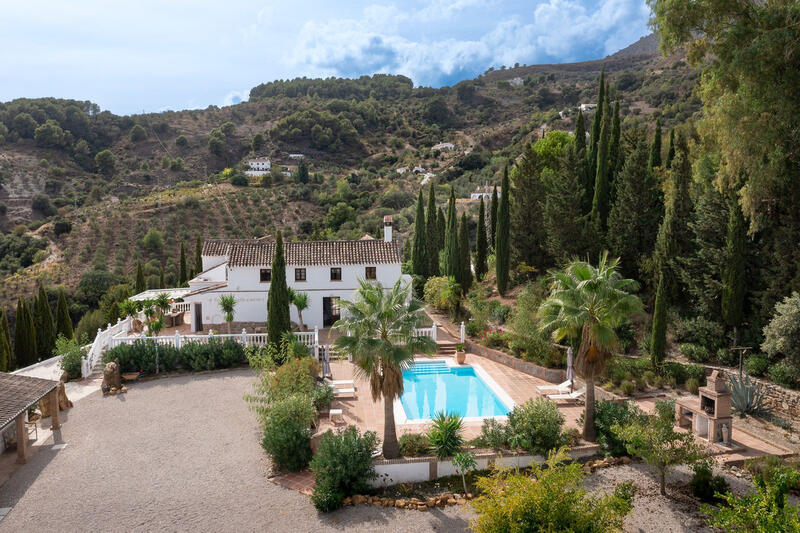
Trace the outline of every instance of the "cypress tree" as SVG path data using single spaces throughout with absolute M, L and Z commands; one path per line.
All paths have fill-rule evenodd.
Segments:
M 650 160 L 650 167 L 653 168 L 660 167 L 662 163 L 661 156 L 662 142 L 661 135 L 662 137 L 661 121 L 659 117 L 656 122 L 654 137 L 651 147 Z
M 648 164 L 649 153 L 645 133 L 637 130 L 634 145 L 616 179 L 613 206 L 609 215 L 607 242 L 612 253 L 621 258 L 620 267 L 627 277 L 637 277 L 639 265 L 652 255 L 655 239 L 664 210 L 659 184 Z
M 597 166 L 597 153 L 603 118 L 605 99 L 605 84 L 604 67 L 601 72 L 596 110 L 592 125 L 590 136 L 590 142 L 587 153 L 587 165 L 589 182 L 594 186 L 595 178 L 595 174 Z
M 425 220 L 427 234 L 428 256 L 429 261 L 428 272 L 428 276 L 439 276 L 439 253 L 441 249 L 439 245 L 439 230 L 437 218 L 437 211 L 434 185 L 431 181 L 429 191 L 426 222 Z
M 195 251 L 194 266 L 194 270 L 195 274 L 199 274 L 203 271 L 202 264 L 202 242 L 199 234 L 196 239 Z
M 666 164 L 666 168 L 669 169 L 671 168 L 671 165 L 675 155 L 675 148 L 674 144 L 675 140 L 675 128 L 671 128 L 669 136 L 669 144 L 667 157 Z
M 605 104 L 604 117 L 597 152 L 597 165 L 595 175 L 595 179 L 594 194 L 592 204 L 591 220 L 598 232 L 601 234 L 606 230 L 608 214 L 610 210 L 610 188 L 608 171 L 609 157 L 609 144 L 611 131 L 610 115 L 607 104 Z
M 510 203 L 511 191 L 509 186 L 508 167 L 506 164 L 503 176 L 501 188 L 502 193 L 500 199 L 498 209 L 498 214 L 495 243 L 497 288 L 501 295 L 505 294 L 509 287 L 510 249 Z
M 619 100 L 615 100 L 611 128 L 611 137 L 609 147 L 609 183 L 611 196 L 613 197 L 615 189 L 614 185 L 614 181 L 623 164 L 623 156 L 620 144 L 621 140 L 620 109 Z
M 422 189 L 418 195 L 418 200 L 416 208 L 416 213 L 414 231 L 414 236 L 412 250 L 412 274 L 426 278 L 429 276 L 429 272 L 430 262 L 427 251 L 427 233 L 425 223 L 425 218 Z
M 34 302 L 35 306 L 35 328 L 37 340 L 37 348 L 38 360 L 44 360 L 52 356 L 52 352 L 55 345 L 55 327 L 52 312 L 44 286 L 40 284 L 37 297 Z
M 183 242 L 181 242 L 179 262 L 179 270 L 178 283 L 180 287 L 184 286 L 188 280 L 187 273 L 187 267 L 185 253 L 185 247 Z
M 542 171 L 542 164 L 536 151 L 531 144 L 527 144 L 519 162 L 510 174 L 514 198 L 513 204 L 510 208 L 510 238 L 511 262 L 516 265 L 522 262 L 538 268 L 546 267 L 549 259 L 544 247 L 546 239 L 542 214 L 546 191 L 541 177 Z
M 146 290 L 146 284 L 142 264 L 140 259 L 137 262 L 135 282 L 135 289 L 137 294 L 142 292 Z
M 667 309 L 666 300 L 664 274 L 662 272 L 659 278 L 655 301 L 651 335 L 650 350 L 651 362 L 654 367 L 658 367 L 664 359 L 666 344 L 666 313 Z
M 546 193 L 543 210 L 543 223 L 545 231 L 545 244 L 548 254 L 559 261 L 579 256 L 586 253 L 585 243 L 587 239 L 584 234 L 585 221 L 584 208 L 584 191 L 579 169 L 585 168 L 585 159 L 583 153 L 574 145 L 568 148 L 557 173 L 542 173 L 545 178 Z
M 165 279 L 165 272 L 164 265 L 162 264 L 160 265 L 159 274 L 159 288 L 163 289 L 166 288 Z
M 490 202 L 490 228 L 489 243 L 492 248 L 496 247 L 495 246 L 495 239 L 497 222 L 498 206 L 499 203 L 498 198 L 498 194 L 497 185 L 495 184 L 493 188 L 493 191 Z
M 451 195 L 448 203 L 447 222 L 444 251 L 444 274 L 449 277 L 453 277 L 459 284 L 461 280 L 461 254 L 459 248 L 458 221 L 455 206 L 455 198 L 453 189 L 451 186 Z
M 0 309 L 0 372 L 6 372 L 10 371 L 9 364 L 11 357 L 11 349 L 9 339 L 9 334 L 7 330 L 7 325 L 5 311 L 4 309 Z
M 475 270 L 476 280 L 482 280 L 488 271 L 487 256 L 488 248 L 487 244 L 486 219 L 485 207 L 483 197 L 481 197 L 479 207 L 476 243 Z
M 271 272 L 271 281 L 268 296 L 267 324 L 268 342 L 274 346 L 278 346 L 284 333 L 291 331 L 291 327 L 289 311 L 289 294 L 286 279 L 286 273 L 283 243 L 281 231 L 278 229 Z
M 575 131 L 574 152 L 579 157 L 579 161 L 574 167 L 574 171 L 577 175 L 578 186 L 582 189 L 582 201 L 580 208 L 583 213 L 587 213 L 591 210 L 591 206 L 594 184 L 590 180 L 590 174 L 587 168 L 587 151 L 586 142 L 585 119 L 580 109 L 576 120 Z
M 447 225 L 445 215 L 443 210 L 440 206 L 437 210 L 437 234 L 438 242 L 437 247 L 440 252 L 444 249 L 445 237 Z
M 466 213 L 462 213 L 461 222 L 459 232 L 460 276 L 461 278 L 459 282 L 462 288 L 463 293 L 466 294 L 471 287 L 473 280 L 473 276 L 471 266 L 471 259 L 468 222 Z
M 23 297 L 18 300 L 14 340 L 14 361 L 11 367 L 26 367 L 36 362 L 38 353 L 36 343 L 36 338 L 33 326 L 33 320 L 28 306 Z
M 586 138 L 585 119 L 583 115 L 581 110 L 579 110 L 576 120 L 575 124 L 574 133 L 574 144 L 577 152 L 583 152 L 586 147 Z
M 6 343 L 8 344 L 10 351 L 11 343 L 11 333 L 7 315 L 5 309 L 0 309 L 0 333 L 4 334 Z M 10 364 L 12 355 L 9 354 L 8 361 Z
M 68 308 L 66 297 L 64 291 L 60 289 L 58 298 L 56 318 L 56 335 L 65 337 L 67 339 L 74 339 L 74 332 L 72 323 Z
M 734 345 L 738 343 L 738 326 L 742 324 L 745 289 L 745 263 L 746 241 L 746 225 L 739 203 L 734 199 L 731 203 L 727 230 L 724 267 L 722 277 L 722 295 L 721 304 L 723 318 L 727 326 L 733 328 L 734 334 Z

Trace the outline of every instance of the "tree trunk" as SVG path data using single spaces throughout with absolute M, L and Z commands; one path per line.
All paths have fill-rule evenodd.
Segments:
M 393 407 L 393 399 L 384 396 L 384 425 L 383 454 L 384 458 L 389 459 L 399 458 L 400 454 L 396 431 Z
M 589 442 L 595 442 L 596 438 L 596 434 L 595 419 L 594 415 L 595 411 L 595 402 L 594 379 L 593 377 L 591 378 L 585 378 L 586 391 L 585 396 L 585 411 L 584 418 L 583 439 Z
M 305 330 L 303 329 L 302 310 L 299 308 L 297 308 L 298 313 L 299 329 L 301 331 Z
M 666 495 L 665 486 L 665 473 L 664 471 L 660 471 L 659 476 L 660 489 L 660 493 L 663 497 L 664 496 Z
M 227 323 L 227 331 L 230 336 L 231 333 L 231 323 L 229 320 Z

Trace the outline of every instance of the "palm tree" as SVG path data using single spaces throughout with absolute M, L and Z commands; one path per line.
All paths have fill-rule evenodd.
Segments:
M 290 295 L 291 301 L 296 308 L 298 313 L 298 318 L 300 330 L 303 330 L 302 312 L 309 307 L 309 301 L 308 294 L 303 292 L 294 292 Z
M 396 458 L 400 456 L 394 417 L 394 400 L 403 394 L 403 370 L 409 367 L 417 353 L 426 354 L 436 352 L 436 343 L 429 338 L 418 336 L 415 331 L 423 304 L 410 296 L 409 285 L 403 287 L 399 279 L 387 293 L 380 284 L 361 280 L 356 299 L 352 301 L 340 301 L 340 308 L 344 311 L 343 317 L 334 324 L 333 329 L 344 334 L 335 340 L 336 347 L 352 358 L 357 373 L 369 380 L 373 400 L 384 399 L 384 423 L 383 454 L 386 459 Z
M 231 323 L 233 322 L 235 315 L 235 309 L 237 302 L 235 298 L 232 294 L 227 295 L 220 295 L 218 303 L 224 314 L 224 318 L 227 324 L 227 328 L 229 336 L 231 333 Z
M 549 296 L 540 306 L 541 329 L 552 334 L 555 341 L 566 339 L 573 344 L 579 343 L 575 364 L 575 369 L 586 383 L 585 409 L 583 439 L 594 442 L 596 435 L 594 416 L 594 381 L 603 371 L 607 363 L 613 356 L 619 341 L 615 329 L 643 310 L 641 300 L 630 291 L 638 290 L 638 285 L 634 280 L 622 278 L 617 269 L 620 259 L 609 259 L 608 252 L 603 252 L 597 267 L 583 261 L 573 260 L 561 271 L 551 271 L 552 282 Z
M 171 309 L 172 304 L 168 293 L 159 293 L 153 303 L 155 307 L 162 317 Z
M 128 317 L 135 318 L 138 314 L 140 310 L 139 302 L 127 299 L 119 304 L 119 308 L 121 313 L 123 317 Z

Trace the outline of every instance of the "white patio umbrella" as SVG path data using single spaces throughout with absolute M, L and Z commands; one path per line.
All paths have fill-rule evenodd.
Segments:
M 326 347 L 325 349 L 322 349 L 323 376 L 331 376 L 330 357 L 330 349 Z
M 573 384 L 575 376 L 574 372 L 573 363 L 573 351 L 570 346 L 567 350 L 567 359 L 566 380 L 570 380 L 570 392 L 572 392 Z

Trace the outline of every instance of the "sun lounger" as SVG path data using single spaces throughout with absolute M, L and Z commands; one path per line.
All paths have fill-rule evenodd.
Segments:
M 335 423 L 337 421 L 344 422 L 343 415 L 343 410 L 341 409 L 330 409 L 329 412 L 329 417 L 331 421 Z
M 568 380 L 564 382 L 556 385 L 537 386 L 536 388 L 539 393 L 568 393 L 570 388 L 574 382 L 573 380 Z
M 332 379 L 324 379 L 324 383 L 334 388 L 340 387 L 341 388 L 354 388 L 354 380 L 330 380 Z
M 355 398 L 355 394 L 356 392 L 354 388 L 340 388 L 338 389 L 334 389 L 334 398 Z
M 576 401 L 581 400 L 584 395 L 586 391 L 586 387 L 582 387 L 582 388 L 571 393 L 554 394 L 550 394 L 547 396 L 550 400 L 559 401 Z

